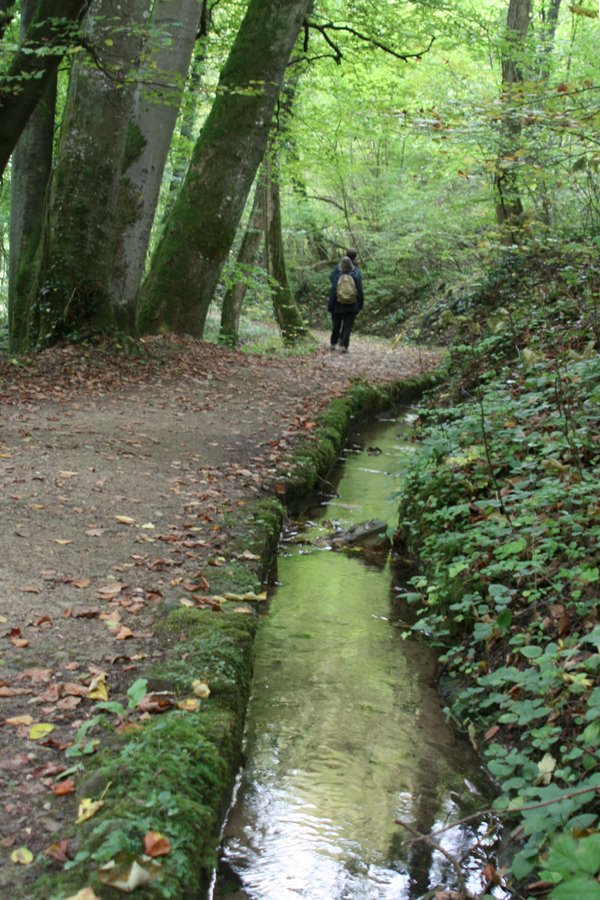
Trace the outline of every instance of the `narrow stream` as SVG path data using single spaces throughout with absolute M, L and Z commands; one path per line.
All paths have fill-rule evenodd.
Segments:
M 333 530 L 376 517 L 396 524 L 399 473 L 412 451 L 407 416 L 379 422 L 354 436 L 327 496 L 317 497 L 305 516 L 283 539 L 278 562 L 277 585 L 257 638 L 255 676 L 246 737 L 247 764 L 224 832 L 222 865 L 212 897 L 260 900 L 342 900 L 422 897 L 437 885 L 457 887 L 457 879 L 448 858 L 424 842 L 404 845 L 411 835 L 394 820 L 404 819 L 420 832 L 427 834 L 488 805 L 488 789 L 469 746 L 456 738 L 446 725 L 432 680 L 434 660 L 423 644 L 401 639 L 395 574 L 386 558 L 331 550 L 327 537 Z M 487 824 L 476 821 L 445 832 L 436 839 L 446 852 L 461 861 L 465 881 L 473 890 L 482 890 L 483 850 L 468 851 L 486 832 Z

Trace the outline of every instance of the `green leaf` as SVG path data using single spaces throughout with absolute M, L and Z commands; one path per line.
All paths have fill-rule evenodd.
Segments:
M 148 680 L 145 678 L 139 678 L 130 686 L 127 692 L 128 700 L 128 705 L 130 709 L 133 709 L 139 705 L 146 695 Z
M 592 879 L 580 878 L 574 878 L 560 884 L 553 889 L 550 894 L 551 900 L 600 900 L 600 883 Z

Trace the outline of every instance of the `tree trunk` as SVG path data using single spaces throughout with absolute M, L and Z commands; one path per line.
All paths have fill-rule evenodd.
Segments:
M 129 333 L 135 328 L 137 298 L 145 264 L 152 225 L 158 201 L 162 177 L 175 125 L 200 19 L 200 5 L 198 0 L 156 0 L 152 20 L 152 32 L 155 36 L 144 54 L 130 127 L 132 154 L 128 157 L 120 188 L 116 219 L 114 260 L 110 283 L 110 292 L 118 326 Z
M 248 222 L 236 261 L 236 272 L 245 276 L 254 263 L 264 235 L 263 211 L 264 207 L 264 186 L 260 173 L 257 180 L 253 204 Z M 239 326 L 243 301 L 247 290 L 247 284 L 246 280 L 239 279 L 227 290 L 222 306 L 220 330 L 220 338 L 222 342 L 235 347 L 238 342 Z
M 550 74 L 550 57 L 553 49 L 561 3 L 561 0 L 549 0 L 548 7 L 543 10 L 542 37 L 540 50 L 539 77 L 540 81 L 547 81 Z
M 197 142 L 184 184 L 173 207 L 152 260 L 150 271 L 142 292 L 139 322 L 141 330 L 156 331 L 162 328 L 202 336 L 209 306 L 224 263 L 231 247 L 247 197 L 266 147 L 271 120 L 287 64 L 302 24 L 313 0 L 250 0 L 247 11 L 221 75 L 217 96 Z
M 207 57 L 208 35 L 212 22 L 212 7 L 208 8 L 208 0 L 202 0 L 202 6 L 199 31 L 191 64 L 187 88 L 183 100 L 183 105 L 178 132 L 178 139 L 175 153 L 172 146 L 170 159 L 172 166 L 169 182 L 167 197 L 162 217 L 163 223 L 167 221 L 173 203 L 184 181 L 190 158 L 198 132 L 197 125 L 197 112 L 198 104 L 197 95 L 204 73 Z
M 514 155 L 519 148 L 522 129 L 521 114 L 514 108 L 520 99 L 520 86 L 523 80 L 523 60 L 524 46 L 531 16 L 531 0 L 509 0 L 504 49 L 502 63 L 502 98 L 504 106 L 504 119 L 494 181 L 496 200 L 496 217 L 503 234 L 503 240 L 508 243 L 514 243 L 517 238 L 517 232 L 522 223 L 523 209 L 520 195 Z
M 280 329 L 284 343 L 290 345 L 306 334 L 306 329 L 288 281 L 286 269 L 282 236 L 280 192 L 276 165 L 267 159 L 264 166 L 265 172 L 265 253 L 267 270 L 270 277 L 270 286 L 275 317 Z
M 48 84 L 56 74 L 57 68 L 67 49 L 78 40 L 78 26 L 89 5 L 90 0 L 39 0 L 35 13 L 20 47 L 8 68 L 0 78 L 0 177 L 4 171 L 11 155 L 32 113 L 45 91 Z M 43 55 L 34 51 L 43 48 Z M 47 52 L 55 47 L 56 53 Z
M 17 286 L 17 273 L 21 260 L 32 257 L 38 242 L 41 228 L 40 208 L 46 196 L 52 163 L 57 78 L 55 72 L 49 77 L 40 101 L 29 120 L 12 155 L 11 176 L 11 199 L 8 298 L 8 316 L 10 341 L 17 346 L 21 345 L 27 326 L 27 310 L 29 287 L 22 279 Z M 38 0 L 21 0 L 20 41 L 24 40 L 26 31 L 34 15 Z
M 86 21 L 86 40 L 95 47 L 99 62 L 79 59 L 72 73 L 63 122 L 36 274 L 32 340 L 42 346 L 63 339 L 76 339 L 93 332 L 114 330 L 116 322 L 108 287 L 113 251 L 113 229 L 118 190 L 125 152 L 135 81 L 129 78 L 133 61 L 138 60 L 142 42 L 142 27 L 150 0 L 130 0 L 126 21 L 115 20 L 113 0 L 93 0 L 90 15 Z

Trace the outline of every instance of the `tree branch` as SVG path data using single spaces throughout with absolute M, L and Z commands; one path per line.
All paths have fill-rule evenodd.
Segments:
M 10 65 L 0 76 L 0 176 L 3 172 L 19 138 L 44 91 L 49 80 L 56 70 L 68 47 L 74 44 L 78 36 L 79 24 L 89 4 L 89 0 L 40 0 L 35 17 L 27 29 L 22 45 L 16 52 Z M 37 49 L 41 52 L 30 52 Z
M 345 32 L 391 55 L 396 58 L 406 62 L 410 59 L 421 59 L 423 55 L 430 51 L 435 40 L 435 36 L 431 36 L 429 44 L 425 49 L 412 53 L 400 53 L 373 37 L 362 33 L 348 25 L 337 25 L 333 22 L 329 22 L 321 24 L 308 20 L 306 24 L 306 29 L 312 29 L 318 32 L 334 50 L 336 54 L 336 62 L 341 62 L 342 58 L 342 54 L 339 48 L 328 35 L 327 31 L 341 32 Z M 305 38 L 305 48 L 307 45 L 307 41 Z

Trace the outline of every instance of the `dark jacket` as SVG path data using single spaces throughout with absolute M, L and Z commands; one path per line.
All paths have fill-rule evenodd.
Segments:
M 364 298 L 360 268 L 355 266 L 350 274 L 354 279 L 357 289 L 357 299 L 355 303 L 351 304 L 341 304 L 336 301 L 336 290 L 338 281 L 341 274 L 337 266 L 332 272 L 330 277 L 331 283 L 328 300 L 328 311 L 334 315 L 342 315 L 351 313 L 356 314 L 362 310 L 364 302 Z

